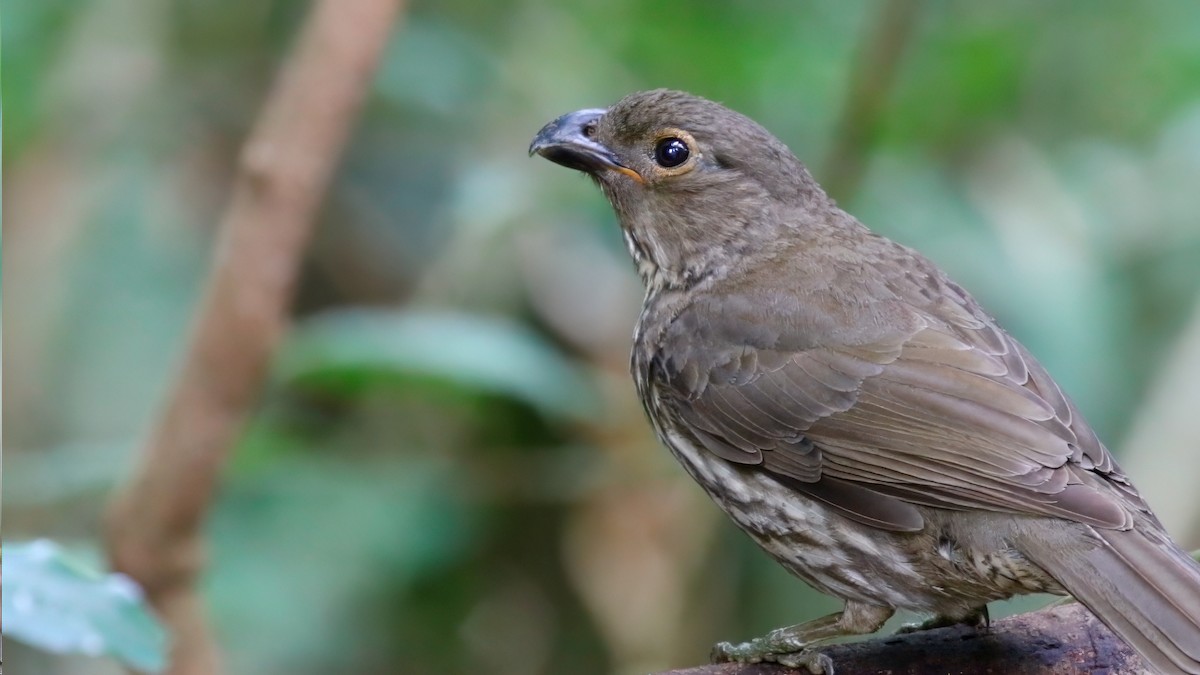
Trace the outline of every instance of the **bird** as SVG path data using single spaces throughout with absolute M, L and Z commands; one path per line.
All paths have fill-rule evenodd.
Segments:
M 988 626 L 987 603 L 1037 591 L 1073 596 L 1140 654 L 1150 669 L 1166 673 L 1200 673 L 1200 565 L 1177 545 L 1080 412 L 1041 364 L 958 284 L 917 251 L 875 233 L 837 205 L 790 149 L 757 122 L 720 104 L 680 90 L 658 89 L 632 93 L 609 107 L 578 110 L 553 119 L 536 134 L 528 152 L 590 176 L 610 203 L 645 291 L 629 361 L 636 390 L 659 440 L 724 512 L 778 563 L 819 591 L 844 601 L 842 611 L 739 643 L 720 642 L 713 649 L 714 661 L 771 662 L 831 674 L 834 665 L 820 647 L 832 638 L 874 633 L 899 609 L 929 615 L 920 628 L 960 624 Z

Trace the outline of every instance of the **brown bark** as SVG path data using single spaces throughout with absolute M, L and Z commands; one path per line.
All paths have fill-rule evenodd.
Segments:
M 159 418 L 153 424 L 131 480 L 116 493 L 106 518 L 108 551 L 114 568 L 130 575 L 140 583 L 172 634 L 171 674 L 219 673 L 218 652 L 193 584 L 203 565 L 201 526 L 209 508 L 219 474 L 249 412 L 257 402 L 272 351 L 287 328 L 292 291 L 317 210 L 370 85 L 376 67 L 401 8 L 402 0 L 317 0 L 241 154 L 230 204 L 220 225 L 211 273 L 195 316 L 180 371 Z
M 888 673 L 892 675 L 943 673 L 1023 675 L 1061 675 L 1090 673 L 1129 674 L 1146 672 L 1139 657 L 1087 610 L 1077 603 L 1071 603 L 1011 617 L 995 622 L 989 630 L 979 631 L 963 626 L 881 637 L 865 641 L 831 646 L 823 651 L 832 658 L 837 675 L 864 675 L 870 673 Z M 736 664 L 718 664 L 668 671 L 658 675 L 779 675 L 796 671 L 771 664 L 742 665 Z

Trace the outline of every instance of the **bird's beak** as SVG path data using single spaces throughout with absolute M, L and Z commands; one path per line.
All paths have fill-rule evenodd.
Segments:
M 630 177 L 640 183 L 644 182 L 643 178 L 634 170 L 621 164 L 613 152 L 593 138 L 598 120 L 606 113 L 606 109 L 585 109 L 566 114 L 545 125 L 536 135 L 529 148 L 530 155 L 537 154 L 553 162 L 569 168 L 594 174 L 602 170 L 612 170 Z

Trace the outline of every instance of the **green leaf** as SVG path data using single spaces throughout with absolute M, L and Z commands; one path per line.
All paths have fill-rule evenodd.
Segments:
M 471 390 L 514 398 L 550 416 L 583 418 L 595 407 L 594 393 L 580 370 L 550 344 L 517 323 L 499 318 L 444 312 L 398 312 L 359 309 L 326 313 L 299 326 L 281 351 L 276 372 L 284 381 L 352 392 L 368 386 L 399 383 L 405 385 L 431 379 Z
M 37 540 L 32 542 L 4 544 L 3 604 L 4 635 L 54 653 L 80 653 L 93 656 L 109 655 L 136 669 L 159 673 L 166 665 L 167 634 L 145 605 L 140 587 L 124 574 L 103 574 L 67 557 L 60 546 L 48 540 Z

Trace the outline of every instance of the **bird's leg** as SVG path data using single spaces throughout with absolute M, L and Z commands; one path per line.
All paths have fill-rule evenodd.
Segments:
M 764 636 L 737 645 L 727 642 L 718 643 L 713 649 L 712 658 L 713 662 L 728 662 L 751 663 L 769 661 L 793 668 L 806 667 L 811 673 L 832 675 L 833 665 L 829 657 L 813 649 L 816 645 L 837 637 L 868 634 L 877 631 L 894 612 L 893 608 L 848 601 L 842 611 L 803 623 L 774 630 Z
M 958 625 L 965 625 L 978 629 L 987 629 L 990 625 L 990 618 L 987 605 L 985 604 L 963 616 L 949 615 L 938 615 L 919 623 L 905 625 L 897 630 L 897 634 L 906 634 L 921 631 Z

